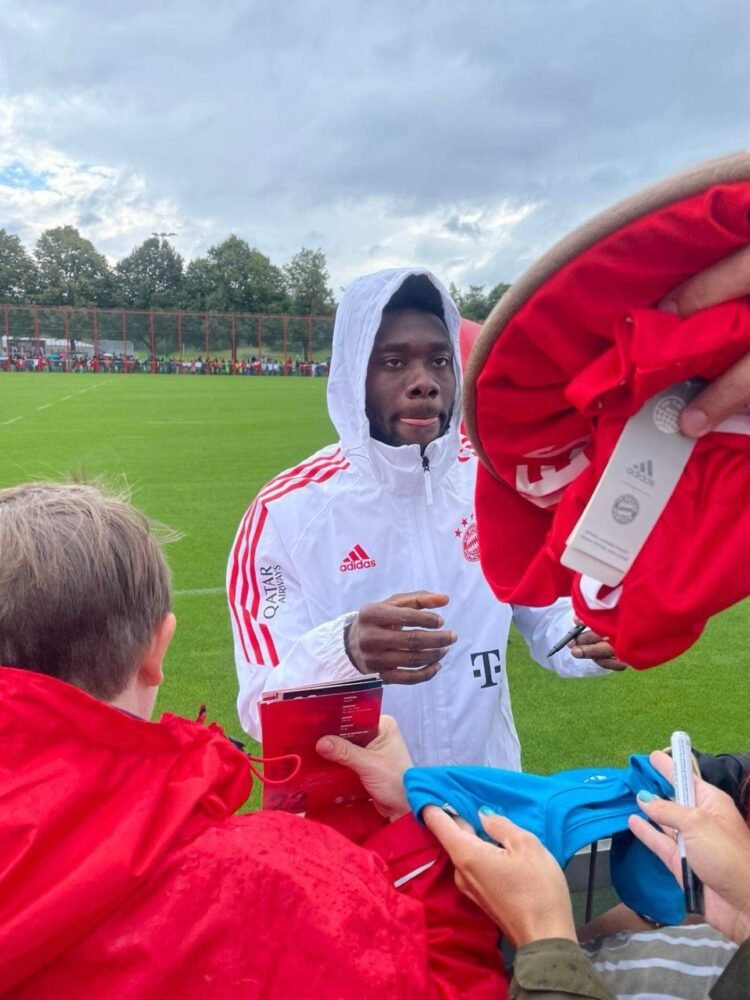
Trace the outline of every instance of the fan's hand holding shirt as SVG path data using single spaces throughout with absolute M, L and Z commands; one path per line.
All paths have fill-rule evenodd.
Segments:
M 368 363 L 384 307 L 408 275 L 428 273 L 413 269 L 392 269 L 357 280 L 347 289 L 337 315 L 328 396 L 329 413 L 341 440 L 269 482 L 243 517 L 230 558 L 227 581 L 240 689 L 238 708 L 244 729 L 260 737 L 257 704 L 263 691 L 360 676 L 344 649 L 344 629 L 363 605 L 399 593 L 421 590 L 447 593 L 451 599 L 440 615 L 459 638 L 443 658 L 441 669 L 430 681 L 412 686 L 390 685 L 384 689 L 383 710 L 397 719 L 416 764 L 487 764 L 511 769 L 520 767 L 519 744 L 513 721 L 506 671 L 506 654 L 511 621 L 515 621 L 535 658 L 544 666 L 570 677 L 606 673 L 590 661 L 575 660 L 566 649 L 548 659 L 547 650 L 572 626 L 572 611 L 567 598 L 541 609 L 499 603 L 482 577 L 473 502 L 477 458 L 461 441 L 455 415 L 459 413 L 458 311 L 447 293 L 430 274 L 429 279 L 441 293 L 447 328 L 454 347 L 457 384 L 454 418 L 447 433 L 428 444 L 422 455 L 418 444 L 393 447 L 372 439 L 365 409 L 365 382 Z
M 686 170 L 611 207 L 554 246 L 521 277 L 493 310 L 473 351 L 467 379 L 466 421 L 482 460 L 476 496 L 479 526 L 488 526 L 481 560 L 495 593 L 503 600 L 545 602 L 572 592 L 575 609 L 591 628 L 609 637 L 620 657 L 638 670 L 661 664 L 683 653 L 699 638 L 709 618 L 750 594 L 749 530 L 747 497 L 750 486 L 750 420 L 747 412 L 735 413 L 697 441 L 677 482 L 669 487 L 665 505 L 619 585 L 613 588 L 560 562 L 570 538 L 600 482 L 629 421 L 654 395 L 688 379 L 722 380 L 739 363 L 728 399 L 733 401 L 750 346 L 750 303 L 747 296 L 716 305 L 716 298 L 684 319 L 654 307 L 696 276 L 711 273 L 727 255 L 742 254 L 750 239 L 750 153 L 739 153 Z M 645 441 L 643 454 L 623 481 L 622 501 L 635 504 L 632 522 L 638 514 L 638 497 L 668 478 L 651 463 L 652 452 Z M 739 294 L 744 287 L 732 277 L 718 281 L 728 294 Z M 655 432 L 675 433 L 670 420 L 660 423 L 654 415 Z M 606 517 L 617 523 L 615 505 Z

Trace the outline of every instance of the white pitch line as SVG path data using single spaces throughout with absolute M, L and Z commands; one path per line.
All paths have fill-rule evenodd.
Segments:
M 82 394 L 86 392 L 88 390 L 84 389 L 78 391 L 78 394 Z
M 65 397 L 62 397 L 61 401 L 66 401 L 72 399 L 72 395 L 69 395 Z
M 211 588 L 203 588 L 183 590 L 177 590 L 173 592 L 173 596 L 178 597 L 182 597 L 199 596 L 223 594 L 225 591 L 225 587 L 215 587 Z
M 3 425 L 9 425 L 14 423 L 23 419 L 23 416 L 17 416 L 15 417 L 3 422 Z
M 36 408 L 39 410 L 43 410 L 52 406 L 52 404 L 45 404 L 38 407 Z

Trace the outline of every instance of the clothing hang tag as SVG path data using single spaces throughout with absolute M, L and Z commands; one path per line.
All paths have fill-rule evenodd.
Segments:
M 608 586 L 618 586 L 636 558 L 672 494 L 696 443 L 679 432 L 678 417 L 683 408 L 706 385 L 704 381 L 695 379 L 675 384 L 654 396 L 626 423 L 608 463 L 587 505 L 569 537 L 560 562 L 568 568 L 591 577 Z
M 715 432 L 720 433 L 728 433 L 735 434 L 750 435 L 750 406 L 745 406 L 741 411 L 725 419 L 714 428 Z

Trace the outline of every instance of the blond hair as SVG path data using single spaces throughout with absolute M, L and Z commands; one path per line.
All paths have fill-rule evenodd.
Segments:
M 103 700 L 112 700 L 127 687 L 159 624 L 171 608 L 170 573 L 147 518 L 122 497 L 110 496 L 96 486 L 81 484 L 30 483 L 0 491 L 0 665 L 24 668 L 60 678 Z

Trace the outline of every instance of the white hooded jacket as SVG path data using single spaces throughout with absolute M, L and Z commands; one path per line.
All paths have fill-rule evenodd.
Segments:
M 476 458 L 457 430 L 460 409 L 459 312 L 446 290 L 428 271 L 416 268 L 388 269 L 357 280 L 347 287 L 336 317 L 327 407 L 341 440 L 273 479 L 260 492 L 242 520 L 229 560 L 227 584 L 239 682 L 238 712 L 244 729 L 259 739 L 258 699 L 263 691 L 360 676 L 344 650 L 343 629 L 362 605 L 402 592 L 421 590 L 448 593 L 452 601 L 439 612 L 459 638 L 442 660 L 442 668 L 431 680 L 414 686 L 389 685 L 384 688 L 383 711 L 396 717 L 416 765 L 480 764 L 520 769 L 520 748 L 513 720 L 505 665 L 509 626 L 514 619 L 538 662 L 564 676 L 588 676 L 607 673 L 589 660 L 577 661 L 566 649 L 548 660 L 546 652 L 572 625 L 572 610 L 566 598 L 547 608 L 511 607 L 496 601 L 480 570 L 473 504 Z M 447 433 L 426 446 L 424 463 L 418 444 L 392 447 L 371 438 L 364 405 L 367 367 L 383 309 L 408 275 L 425 274 L 441 294 L 447 327 L 453 343 L 457 384 L 454 418 Z

